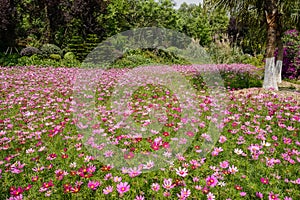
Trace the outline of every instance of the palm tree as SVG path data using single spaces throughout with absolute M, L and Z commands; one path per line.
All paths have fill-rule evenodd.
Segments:
M 281 74 L 283 55 L 283 47 L 281 38 L 283 31 L 283 21 L 289 17 L 294 16 L 294 18 L 298 19 L 298 9 L 300 4 L 300 0 L 205 0 L 208 2 L 218 6 L 229 8 L 232 14 L 236 15 L 241 18 L 248 16 L 249 12 L 255 11 L 258 16 L 263 16 L 265 22 L 267 31 L 266 42 L 266 58 L 265 73 L 263 87 L 267 89 L 274 88 L 272 89 L 278 90 L 277 82 L 281 82 Z M 275 59 L 274 54 L 277 46 L 278 48 L 279 55 L 275 64 Z

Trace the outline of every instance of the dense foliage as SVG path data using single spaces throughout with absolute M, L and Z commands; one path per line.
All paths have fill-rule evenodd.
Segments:
M 300 79 L 300 36 L 298 31 L 296 30 L 290 30 L 285 32 L 283 39 L 284 45 L 284 49 L 283 66 L 282 77 L 288 79 Z M 277 50 L 274 55 L 277 56 Z
M 116 0 L 106 1 L 90 0 L 86 1 L 78 0 L 70 1 L 58 0 L 50 1 L 24 0 L 18 1 L 0 0 L 0 7 L 2 11 L 0 17 L 0 35 L 1 41 L 0 46 L 0 50 L 4 51 L 9 47 L 19 47 L 32 46 L 37 48 L 46 43 L 54 44 L 63 49 L 69 46 L 72 42 L 72 37 L 80 37 L 83 42 L 88 42 L 89 35 L 93 34 L 101 40 L 126 30 L 139 27 L 162 27 L 182 31 L 192 37 L 200 39 L 200 44 L 207 44 L 211 42 L 215 30 L 226 29 L 228 19 L 224 11 L 213 9 L 208 9 L 200 5 L 195 5 L 189 6 L 185 4 L 182 8 L 178 10 L 174 9 L 174 2 L 170 0 L 155 1 L 153 0 Z

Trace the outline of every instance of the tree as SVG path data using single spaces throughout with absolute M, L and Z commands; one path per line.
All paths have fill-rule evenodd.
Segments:
M 209 45 L 213 41 L 213 37 L 217 34 L 221 32 L 222 33 L 226 31 L 226 27 L 228 23 L 229 19 L 224 10 L 218 8 L 214 8 L 206 4 L 202 5 L 201 4 L 197 5 L 193 4 L 188 5 L 185 3 L 183 3 L 178 10 L 178 13 L 180 17 L 179 24 L 180 25 L 179 30 L 184 33 L 193 38 L 199 40 L 200 45 Z
M 15 1 L 9 0 L 0 0 L 0 11 L 1 9 L 0 16 L 0 49 L 5 50 L 6 50 L 6 48 L 14 46 L 15 41 L 16 37 L 15 31 L 16 25 L 16 17 L 15 19 L 16 12 L 15 5 Z
M 265 71 L 264 82 L 263 87 L 267 89 L 273 88 L 276 90 L 278 90 L 277 82 L 281 72 L 280 68 L 282 67 L 282 55 L 278 56 L 276 64 L 274 55 L 276 47 L 280 47 L 282 50 L 282 44 L 281 40 L 283 29 L 282 18 L 285 18 L 291 14 L 295 8 L 299 7 L 300 1 L 298 0 L 209 0 L 217 6 L 223 6 L 229 8 L 234 15 L 235 13 L 238 17 L 243 18 L 244 16 L 248 16 L 249 12 L 255 11 L 258 16 L 264 16 L 267 34 L 266 39 L 266 58 Z M 282 53 L 281 49 L 280 51 L 281 55 Z

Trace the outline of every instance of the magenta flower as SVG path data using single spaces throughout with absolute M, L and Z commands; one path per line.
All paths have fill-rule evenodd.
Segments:
M 25 191 L 21 188 L 23 187 L 20 187 L 16 188 L 11 188 L 10 190 L 10 194 L 14 196 L 18 196 L 24 192 Z
M 266 184 L 270 183 L 268 182 L 270 181 L 266 178 L 261 177 L 263 178 L 260 179 L 261 183 Z
M 127 153 L 124 154 L 124 159 L 132 159 L 134 157 L 134 153 L 130 152 L 129 153 L 125 154 Z
M 91 189 L 94 190 L 98 190 L 96 189 L 100 186 L 100 182 L 98 181 L 89 181 L 87 186 Z
M 117 185 L 117 191 L 121 194 L 122 194 L 129 191 L 130 187 L 130 186 L 126 181 L 125 183 L 121 182 Z
M 275 194 L 272 192 L 270 192 L 268 198 L 270 200 L 279 200 L 279 196 L 278 198 L 279 194 Z
M 211 176 L 210 176 L 206 178 L 206 182 L 207 186 L 214 187 L 217 185 L 218 181 L 216 178 L 217 177 Z
M 256 192 L 256 197 L 262 199 L 263 199 L 263 194 L 259 192 Z

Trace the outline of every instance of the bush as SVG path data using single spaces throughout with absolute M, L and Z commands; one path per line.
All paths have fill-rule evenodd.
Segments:
M 255 87 L 260 87 L 262 86 L 262 82 L 263 70 L 261 70 L 255 67 L 256 66 L 241 64 L 220 64 L 216 65 L 205 65 L 201 66 L 209 73 L 206 77 L 207 78 L 213 79 L 214 77 L 213 73 L 216 73 L 216 78 L 219 74 L 221 76 L 224 82 L 224 87 L 234 89 L 241 89 Z M 191 79 L 190 79 L 192 84 L 193 84 L 196 89 L 205 89 L 206 87 L 205 83 L 203 79 L 203 74 L 202 73 L 193 75 Z M 211 79 L 210 82 L 214 82 Z
M 300 79 L 300 36 L 298 31 L 296 30 L 289 30 L 284 33 L 283 40 L 284 45 L 283 60 L 282 73 L 282 77 L 288 79 Z M 276 58 L 278 53 L 276 49 L 275 56 Z
M 129 50 L 125 53 L 119 58 L 115 60 L 112 64 L 112 67 L 117 68 L 130 67 L 130 68 L 139 66 L 143 65 L 164 64 L 168 65 L 177 64 L 182 65 L 186 64 L 190 64 L 188 61 L 183 58 L 179 57 L 174 53 L 170 51 L 166 51 L 161 49 L 155 49 L 149 48 L 147 49 L 143 49 Z
M 253 65 L 260 68 L 264 67 L 263 57 L 264 56 L 260 54 L 256 56 L 253 56 L 248 54 L 244 54 L 241 48 L 237 47 L 238 46 L 231 47 L 229 41 L 224 35 L 224 39 L 217 41 L 209 46 L 208 51 L 209 54 L 214 63 L 221 64 L 227 64 L 240 63 Z
M 51 54 L 50 57 L 51 59 L 56 60 L 61 60 L 61 56 L 58 54 Z
M 245 64 L 249 64 L 260 68 L 264 68 L 265 63 L 263 62 L 264 58 L 265 57 L 261 54 L 260 54 L 256 56 L 252 56 L 248 54 L 243 54 L 245 55 L 241 56 L 241 63 Z
M 68 52 L 64 55 L 64 59 L 67 60 L 72 60 L 76 59 L 76 57 L 74 53 L 72 52 Z
M 53 44 L 45 44 L 43 45 L 42 45 L 41 49 L 43 57 L 50 57 L 51 54 L 55 54 L 62 55 L 62 50 L 57 46 Z
M 22 49 L 20 53 L 21 56 L 31 56 L 36 54 L 40 54 L 41 52 L 38 48 L 32 47 L 27 47 L 23 49 Z
M 19 54 L 13 54 L 5 55 L 4 53 L 0 53 L 0 66 L 13 66 L 17 65 L 18 61 L 18 60 L 20 56 Z

